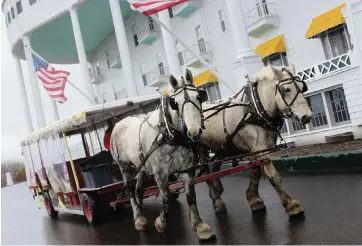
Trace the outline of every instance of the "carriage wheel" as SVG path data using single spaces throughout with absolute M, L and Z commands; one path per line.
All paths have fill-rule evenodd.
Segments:
M 48 192 L 44 192 L 43 196 L 46 210 L 48 214 L 51 218 L 56 218 L 58 215 L 58 211 L 54 210 L 54 209 L 51 198 Z
M 83 210 L 85 216 L 88 223 L 92 225 L 94 225 L 98 223 L 99 221 L 99 212 L 95 202 L 91 197 L 86 194 L 82 194 L 81 197 L 81 203 Z

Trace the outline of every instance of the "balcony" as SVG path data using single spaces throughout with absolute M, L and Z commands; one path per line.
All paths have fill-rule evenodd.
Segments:
M 147 73 L 142 76 L 143 80 L 145 86 L 154 87 L 159 87 L 157 88 L 163 87 L 167 84 L 169 83 L 169 78 L 170 74 L 168 68 L 169 67 L 156 67 L 156 68 Z
M 110 68 L 120 69 L 122 67 L 121 60 L 119 53 L 113 53 L 108 56 L 108 60 Z
M 245 20 L 247 28 L 247 30 L 250 36 L 254 36 L 255 37 L 259 36 L 263 33 L 268 29 L 272 27 L 278 27 L 279 23 L 279 18 L 276 10 L 276 6 L 275 3 L 259 3 L 256 7 L 252 9 L 245 14 Z
M 103 77 L 101 70 L 102 71 L 100 68 L 97 68 L 95 72 L 90 71 L 92 72 L 90 72 L 91 79 L 91 83 L 93 84 L 97 84 L 101 83 L 104 79 L 104 75 Z
M 351 55 L 349 51 L 346 53 L 341 55 L 325 61 L 318 63 L 313 66 L 303 69 L 297 72 L 297 74 L 302 80 L 307 81 L 323 78 L 323 77 L 341 72 L 348 69 L 352 67 L 351 58 L 350 59 Z
M 198 68 L 198 67 L 202 66 L 202 64 L 192 53 L 187 50 L 184 50 L 180 52 L 179 51 L 178 55 L 181 66 Z M 198 43 L 192 46 L 191 49 L 197 53 L 205 60 L 208 62 L 212 62 L 212 58 L 211 45 L 209 42 L 198 42 Z
M 149 45 L 156 39 L 160 36 L 160 27 L 157 25 L 152 21 L 151 22 L 147 21 L 140 27 L 139 28 L 138 34 L 139 42 L 140 44 Z
M 200 1 L 198 0 L 191 0 L 184 3 L 177 5 L 172 8 L 174 16 L 176 16 L 184 18 L 186 17 L 196 10 L 200 5 Z

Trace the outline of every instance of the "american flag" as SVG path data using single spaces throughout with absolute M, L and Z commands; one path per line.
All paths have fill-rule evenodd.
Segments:
M 32 54 L 33 63 L 36 73 L 37 77 L 39 78 L 42 83 L 48 94 L 51 98 L 59 103 L 64 103 L 67 99 L 64 94 L 65 85 L 66 85 L 67 78 L 70 74 L 69 72 L 61 70 L 56 70 L 48 63 L 45 60 L 34 54 Z
M 138 11 L 147 16 L 150 15 L 154 14 L 165 9 L 169 8 L 173 6 L 188 1 L 186 0 L 126 0 L 131 4 L 131 8 Z

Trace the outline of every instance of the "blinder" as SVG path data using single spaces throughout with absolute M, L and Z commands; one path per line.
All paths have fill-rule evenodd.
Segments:
M 174 98 L 172 97 L 169 98 L 169 103 L 172 110 L 177 110 L 178 108 L 178 107 L 177 103 L 176 103 Z
M 206 91 L 205 90 L 201 90 L 199 89 L 198 91 L 200 103 L 201 104 L 207 101 L 208 100 L 208 96 Z

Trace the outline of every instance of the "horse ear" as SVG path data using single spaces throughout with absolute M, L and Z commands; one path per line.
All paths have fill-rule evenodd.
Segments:
M 173 88 L 176 88 L 178 83 L 176 78 L 171 74 L 170 77 L 170 83 Z
M 281 80 L 282 76 L 282 74 L 280 70 L 275 67 L 271 65 L 271 68 L 273 72 L 277 79 L 277 80 Z
M 193 82 L 193 76 L 190 70 L 188 69 L 186 69 L 186 72 L 185 77 L 187 81 L 191 82 L 192 85 Z
M 292 74 L 295 75 L 296 73 L 296 69 L 294 63 L 292 63 L 290 67 Z

